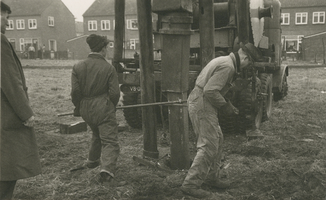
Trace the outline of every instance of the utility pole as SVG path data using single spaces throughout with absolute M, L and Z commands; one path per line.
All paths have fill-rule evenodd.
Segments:
M 139 31 L 140 49 L 140 70 L 141 100 L 142 104 L 155 102 L 155 88 L 154 67 L 153 44 L 152 21 L 151 0 L 137 0 L 138 26 Z M 149 107 L 142 107 L 142 127 L 144 138 L 144 145 L 143 156 L 156 159 L 159 157 L 159 153 L 157 149 L 157 139 L 156 120 L 155 109 L 154 105 Z
M 114 49 L 114 53 L 112 65 L 116 68 L 117 72 L 122 72 L 122 67 L 119 62 L 122 60 L 123 50 L 124 31 L 125 21 L 125 0 L 115 0 L 115 23 L 114 42 L 115 40 Z

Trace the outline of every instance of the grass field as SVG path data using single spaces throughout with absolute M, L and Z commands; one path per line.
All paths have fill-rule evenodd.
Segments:
M 247 141 L 244 135 L 225 135 L 225 163 L 229 163 L 229 167 L 222 171 L 222 178 L 232 182 L 231 188 L 224 190 L 207 189 L 216 193 L 216 198 L 227 200 L 324 200 L 326 196 L 326 80 L 326 68 L 300 69 L 292 68 L 288 77 L 289 87 L 288 96 L 283 100 L 273 104 L 274 108 L 271 119 L 262 125 L 261 130 L 266 137 L 260 140 Z M 57 117 L 57 113 L 70 112 L 73 108 L 70 98 L 70 77 L 71 69 L 33 69 L 25 68 L 25 72 L 31 103 L 36 115 L 37 123 L 35 127 L 40 154 L 43 172 L 40 176 L 18 181 L 14 198 L 19 199 L 61 200 L 84 199 L 94 200 L 99 199 L 161 200 L 178 199 L 194 199 L 183 195 L 179 189 L 187 171 L 177 171 L 169 173 L 138 165 L 132 160 L 133 156 L 141 157 L 143 149 L 143 137 L 140 130 L 130 129 L 119 133 L 121 153 L 118 163 L 117 180 L 128 182 L 124 186 L 110 187 L 93 183 L 92 178 L 99 172 L 98 168 L 70 173 L 69 169 L 86 160 L 88 151 L 90 136 L 90 131 L 69 135 L 61 135 L 59 129 L 59 123 L 82 120 L 71 116 Z M 169 152 L 169 146 L 159 143 L 160 158 L 164 156 Z M 118 110 L 117 114 L 120 125 L 125 123 L 121 110 Z M 159 128 L 158 136 L 167 131 Z M 193 148 L 193 143 L 189 145 Z

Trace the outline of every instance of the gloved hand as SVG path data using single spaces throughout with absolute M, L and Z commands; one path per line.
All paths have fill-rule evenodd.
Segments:
M 223 114 L 227 115 L 231 115 L 235 114 L 237 115 L 239 114 L 239 110 L 235 107 L 233 105 L 231 102 L 232 101 L 227 100 L 227 102 L 224 106 L 220 107 L 222 108 L 220 109 Z

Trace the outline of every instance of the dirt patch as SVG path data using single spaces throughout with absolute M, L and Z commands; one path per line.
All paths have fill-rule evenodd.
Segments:
M 305 200 L 309 199 L 320 200 L 326 199 L 326 117 L 326 94 L 321 91 L 326 91 L 326 70 L 322 68 L 312 69 L 291 69 L 288 79 L 289 85 L 289 93 L 285 100 L 274 103 L 273 113 L 271 119 L 262 125 L 261 130 L 265 137 L 261 140 L 247 141 L 244 135 L 225 135 L 224 151 L 225 155 L 224 163 L 230 165 L 222 171 L 221 178 L 232 182 L 231 187 L 225 190 L 206 189 L 216 193 L 213 199 L 234 200 L 266 200 L 270 199 L 295 200 Z M 54 67 L 47 69 L 25 69 L 31 104 L 36 114 L 37 124 L 35 128 L 40 152 L 43 174 L 39 176 L 18 181 L 14 198 L 19 199 L 68 199 L 118 199 L 147 200 L 194 199 L 188 196 L 184 196 L 179 189 L 186 174 L 186 170 L 179 170 L 169 173 L 138 164 L 132 158 L 133 156 L 142 157 L 143 145 L 143 136 L 141 130 L 129 128 L 119 133 L 119 139 L 121 150 L 116 177 L 117 182 L 126 181 L 127 185 L 112 187 L 98 184 L 93 181 L 100 169 L 84 170 L 71 173 L 69 169 L 86 160 L 91 136 L 90 131 L 69 135 L 60 135 L 59 126 L 61 122 L 82 120 L 71 116 L 57 117 L 58 113 L 71 112 L 73 108 L 70 97 L 70 77 L 71 69 L 58 69 Z M 170 152 L 169 146 L 160 138 L 167 130 L 158 127 L 158 149 L 160 153 L 160 162 L 164 163 L 165 159 Z M 117 113 L 119 124 L 126 125 L 121 109 Z M 195 151 L 193 138 L 189 144 L 193 158 Z

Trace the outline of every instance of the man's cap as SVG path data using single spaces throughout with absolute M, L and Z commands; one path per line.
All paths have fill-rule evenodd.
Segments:
M 246 43 L 244 46 L 242 42 L 240 42 L 240 49 L 241 47 L 243 51 L 250 57 L 251 57 L 252 61 L 257 62 L 257 61 L 261 61 L 263 58 L 261 51 L 251 43 Z
M 11 10 L 9 6 L 2 1 L 1 2 L 1 11 L 8 11 L 9 14 L 11 14 Z
M 88 44 L 92 52 L 99 52 L 101 51 L 103 47 L 107 46 L 107 45 L 109 42 L 106 37 L 107 36 L 102 36 L 94 34 L 92 34 L 87 37 L 86 41 Z

